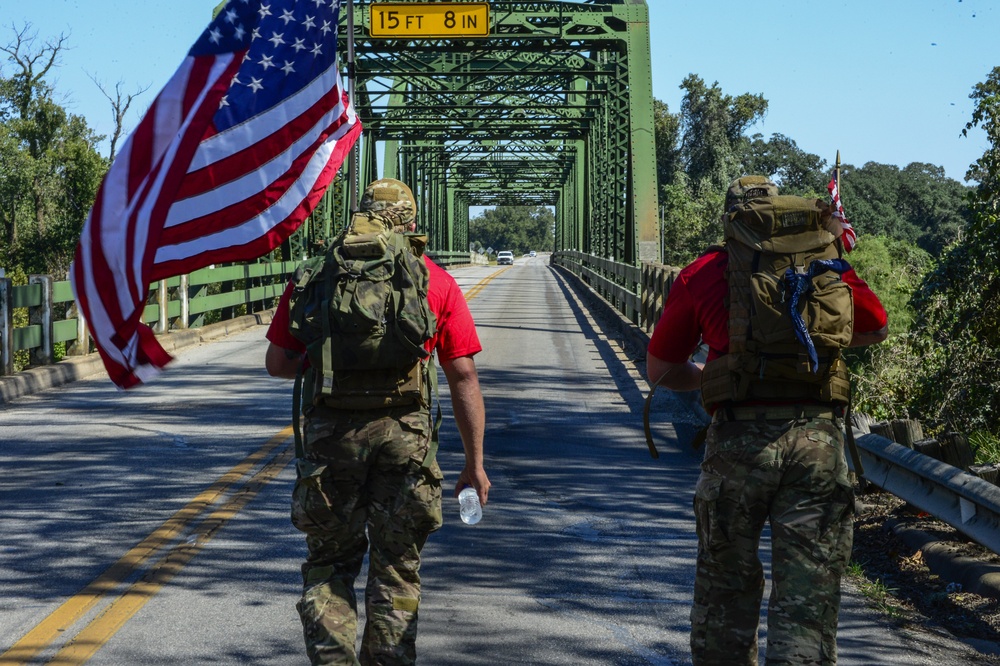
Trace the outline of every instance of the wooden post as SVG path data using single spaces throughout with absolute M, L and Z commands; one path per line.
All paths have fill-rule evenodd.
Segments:
M 974 462 L 974 453 L 965 436 L 956 432 L 946 432 L 940 437 L 940 441 L 943 461 L 956 467 L 963 470 L 967 470 Z
M 870 432 L 895 442 L 892 426 L 887 420 L 870 424 Z
M 0 375 L 9 375 L 13 373 L 13 320 L 12 291 L 13 287 L 11 279 L 6 277 L 0 277 Z
M 54 358 L 53 309 L 53 280 L 51 276 L 45 275 L 30 275 L 29 280 L 29 285 L 39 285 L 41 289 L 41 302 L 37 307 L 29 308 L 29 325 L 34 326 L 39 326 L 41 331 L 41 345 L 30 350 L 30 364 L 35 366 L 52 364 Z
M 188 329 L 190 316 L 189 309 L 189 276 L 186 274 L 180 276 L 180 283 L 177 292 L 178 299 L 180 303 L 180 314 L 178 320 L 175 324 L 177 328 L 184 329 Z
M 898 443 L 912 449 L 915 442 L 924 439 L 921 425 L 918 421 L 910 419 L 898 419 L 891 422 L 891 426 L 893 434 L 893 440 Z
M 912 448 L 917 451 L 937 460 L 944 462 L 940 443 L 935 439 L 923 439 L 913 443 Z

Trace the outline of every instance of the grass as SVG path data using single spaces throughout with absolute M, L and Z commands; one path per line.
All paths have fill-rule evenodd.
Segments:
M 975 454 L 975 460 L 977 464 L 990 464 L 1000 462 L 1000 438 L 990 433 L 983 431 L 976 431 L 969 436 L 969 442 Z
M 862 563 L 852 560 L 849 564 L 846 574 L 858 587 L 863 596 L 867 599 L 874 609 L 894 619 L 901 619 L 907 616 L 906 610 L 896 602 L 894 596 L 895 590 L 886 586 L 881 579 L 870 580 Z

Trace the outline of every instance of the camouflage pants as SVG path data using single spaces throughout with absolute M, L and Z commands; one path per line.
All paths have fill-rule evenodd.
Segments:
M 772 587 L 768 611 L 766 664 L 836 665 L 836 633 L 840 602 L 840 582 L 850 557 L 853 538 L 853 489 L 849 479 L 841 430 L 830 419 L 804 419 L 796 421 L 737 421 L 712 423 L 707 434 L 705 455 L 694 501 L 699 542 L 691 634 L 692 659 L 695 666 L 758 665 L 757 633 L 764 582 L 758 547 L 765 521 L 770 520 L 772 547 Z
M 420 552 L 429 534 L 441 526 L 441 473 L 437 463 L 423 466 L 432 433 L 428 410 L 409 407 L 390 410 L 346 412 L 318 407 L 307 417 L 303 433 L 305 458 L 298 461 L 298 477 L 293 494 L 292 523 L 307 536 L 308 558 L 302 567 L 304 592 L 297 606 L 302 623 L 307 651 L 312 664 L 402 665 L 415 663 L 415 644 L 420 593 Z M 366 621 L 359 655 L 356 651 L 357 629 L 357 603 L 354 586 L 366 552 L 370 555 L 365 598 Z

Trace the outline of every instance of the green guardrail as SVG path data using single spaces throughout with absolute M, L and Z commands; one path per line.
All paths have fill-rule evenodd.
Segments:
M 274 262 L 211 267 L 151 284 L 141 318 L 158 333 L 197 327 L 272 307 L 283 291 L 296 266 L 297 262 Z M 9 278 L 0 277 L 0 375 L 8 375 L 26 368 L 53 363 L 63 356 L 77 356 L 91 353 L 94 349 L 82 318 L 78 312 L 69 281 L 56 281 L 51 276 L 32 275 L 27 285 L 14 286 Z
M 158 333 L 194 328 L 273 307 L 298 264 L 290 261 L 216 266 L 151 284 L 141 318 Z M 0 376 L 12 374 L 25 368 L 51 364 L 66 356 L 81 356 L 95 351 L 84 322 L 78 313 L 69 281 L 56 281 L 51 276 L 34 275 L 29 277 L 29 284 L 15 286 L 9 278 L 0 277 Z M 479 263 L 479 257 L 469 252 L 428 252 L 429 256 L 438 264 L 446 268 Z

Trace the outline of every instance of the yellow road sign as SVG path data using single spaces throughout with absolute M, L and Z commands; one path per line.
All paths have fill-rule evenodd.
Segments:
M 394 3 L 390 2 L 377 2 L 370 5 L 370 29 L 372 38 L 438 38 L 483 37 L 489 36 L 489 3 L 423 2 Z

